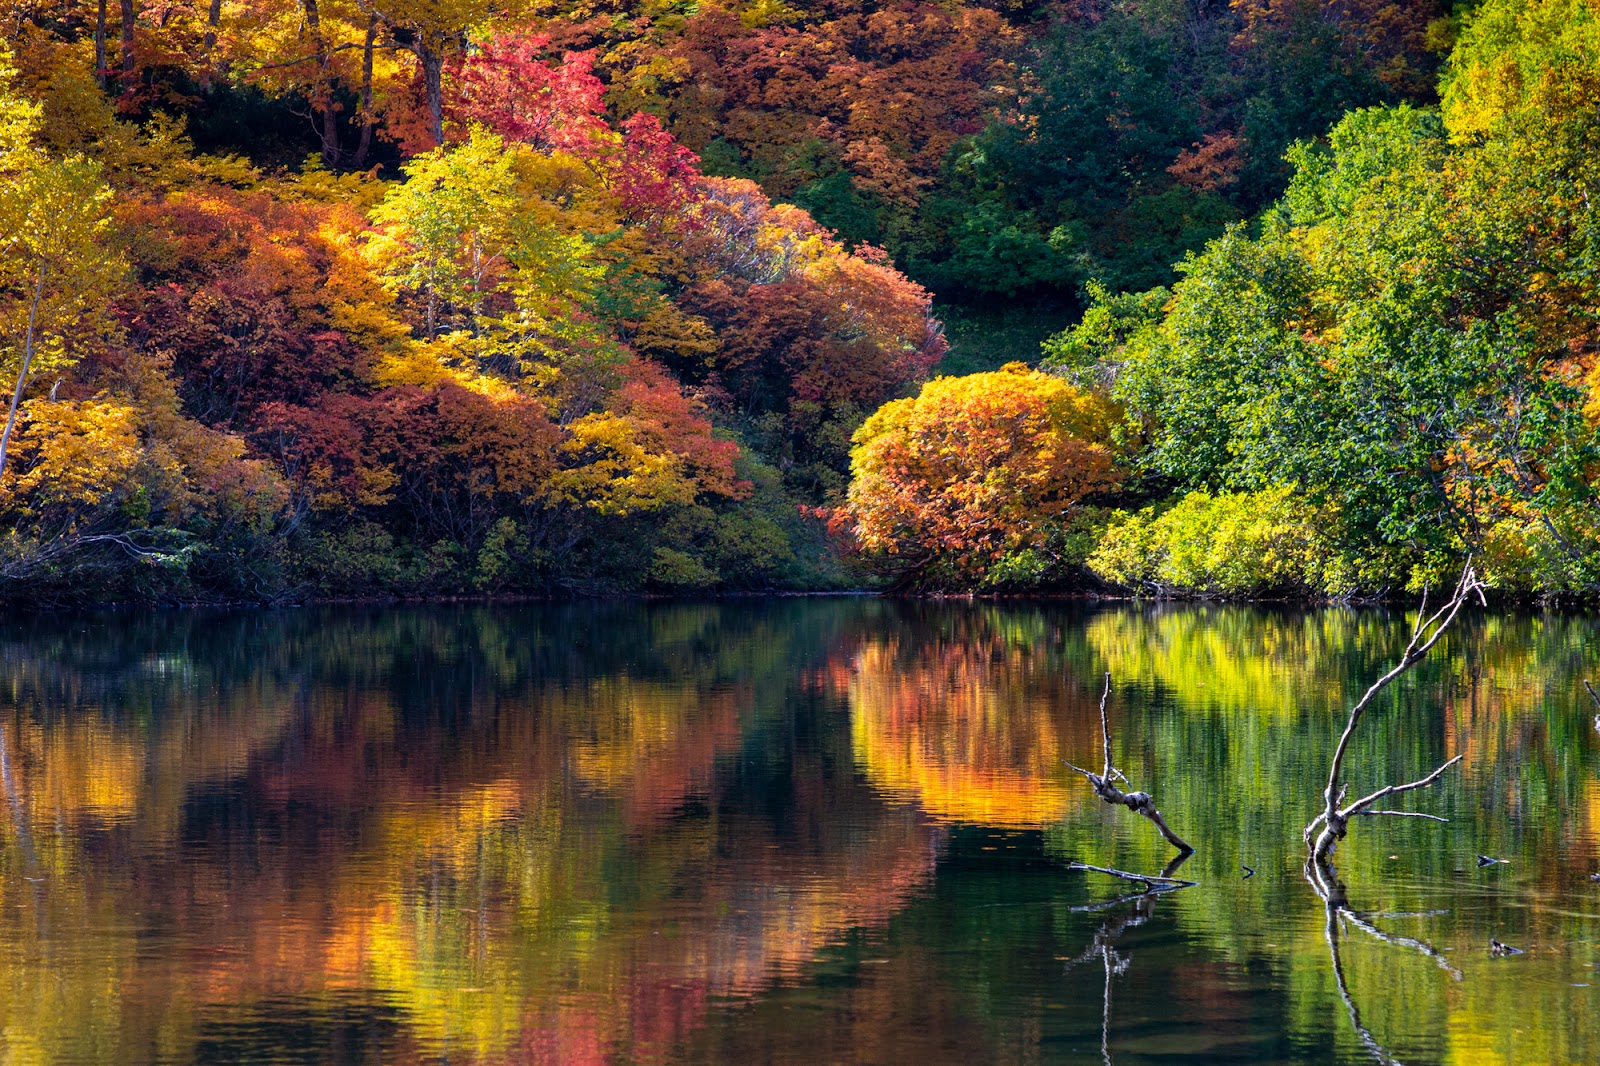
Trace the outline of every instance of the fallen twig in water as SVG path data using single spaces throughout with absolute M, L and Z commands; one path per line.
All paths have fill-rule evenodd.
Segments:
M 1144 875 L 1093 865 L 1071 860 L 1067 865 L 1067 869 L 1078 869 L 1100 873 L 1156 888 L 1160 886 L 1177 887 L 1193 887 L 1199 883 L 1161 875 Z M 1181 862 L 1167 866 L 1168 871 L 1176 868 Z M 1187 852 L 1182 858 L 1187 858 Z
M 1147 793 L 1140 791 L 1124 793 L 1112 783 L 1115 778 L 1127 783 L 1127 777 L 1113 766 L 1107 716 L 1107 704 L 1111 689 L 1111 675 L 1107 671 L 1100 706 L 1104 759 L 1103 773 L 1098 775 L 1064 760 L 1064 764 L 1085 777 L 1099 797 L 1106 803 L 1123 805 L 1150 820 L 1158 829 L 1164 838 L 1186 856 L 1195 850 L 1171 829 L 1155 806 L 1152 797 Z
M 1135 879 L 1146 883 L 1161 882 L 1149 891 L 1119 898 L 1099 905 L 1071 909 L 1084 911 L 1106 909 L 1124 902 L 1134 902 L 1134 908 L 1130 913 L 1106 921 L 1097 932 L 1084 952 L 1063 964 L 1063 975 L 1096 956 L 1102 960 L 1105 974 L 1102 1009 L 1102 1058 L 1106 1066 L 1111 1066 L 1112 1061 L 1109 1048 L 1113 978 L 1126 972 L 1132 958 L 1119 954 L 1110 942 L 1127 930 L 1140 925 L 1152 917 L 1155 901 L 1159 896 L 1194 884 L 1170 876 L 1189 858 L 1189 852 L 1173 857 L 1160 875 L 1145 877 L 1074 862 L 1069 866 Z

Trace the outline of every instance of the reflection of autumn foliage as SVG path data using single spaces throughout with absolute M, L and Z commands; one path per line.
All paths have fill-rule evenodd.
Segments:
M 1060 760 L 1068 755 L 1062 733 L 1066 693 L 1048 678 L 1035 673 L 1025 648 L 993 643 L 942 642 L 912 649 L 891 641 L 866 643 L 856 657 L 849 685 L 855 757 L 874 785 L 893 796 L 909 799 L 937 818 L 996 826 L 1035 827 L 1053 823 L 1085 801 L 1088 794 L 1065 774 Z
M 198 1019 L 245 1016 L 262 1004 L 302 1004 L 314 1012 L 377 988 L 405 1022 L 385 1044 L 384 1061 L 413 1061 L 444 1053 L 477 1061 L 603 1062 L 659 1055 L 701 1025 L 711 1004 L 798 978 L 821 950 L 855 928 L 882 924 L 929 879 L 941 835 L 911 808 L 886 808 L 847 776 L 797 764 L 795 787 L 827 813 L 799 837 L 730 791 L 726 764 L 750 729 L 752 696 L 747 685 L 659 679 L 627 670 L 580 679 L 538 679 L 514 690 L 469 692 L 472 675 L 451 645 L 438 669 L 458 693 L 443 711 L 408 706 L 400 689 L 323 675 L 320 649 L 291 687 L 271 667 L 221 700 L 203 693 L 186 707 L 193 727 L 149 728 L 86 711 L 2 729 L 12 788 L 0 821 L 0 856 L 37 871 L 39 901 L 84 936 L 85 954 L 62 975 L 78 1006 L 108 1019 L 100 1037 L 130 1062 L 147 1027 L 180 1044 L 199 1038 Z M 183 935 L 161 953 L 124 954 L 113 910 Z M 48 1047 L 70 1046 L 72 1025 L 52 1030 L 53 1008 L 22 1017 L 0 1010 L 12 1034 L 21 1023 Z M 327 649 L 352 676 L 379 679 L 363 645 L 335 637 Z M 30 973 L 0 966 L 0 990 L 17 991 Z M 185 677 L 182 665 L 151 659 L 150 677 Z M 11 903 L 21 889 L 8 879 L 2 891 Z M 1 936 L 32 936 L 19 925 Z

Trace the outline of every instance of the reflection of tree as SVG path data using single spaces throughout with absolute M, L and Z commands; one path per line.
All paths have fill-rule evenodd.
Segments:
M 385 1061 L 435 1057 L 575 1062 L 658 1055 L 702 1023 L 710 1004 L 800 978 L 819 952 L 855 929 L 882 925 L 929 879 L 942 835 L 913 809 L 887 807 L 853 776 L 828 769 L 848 752 L 795 752 L 791 742 L 762 762 L 762 735 L 793 735 L 790 708 L 807 658 L 825 660 L 835 638 L 816 613 L 789 627 L 782 615 L 698 608 L 537 614 L 519 631 L 499 612 L 393 612 L 302 621 L 273 616 L 239 637 L 256 656 L 208 658 L 207 633 L 132 639 L 122 660 L 59 637 L 60 658 L 33 658 L 25 641 L 0 648 L 20 669 L 22 696 L 0 735 L 14 770 L 13 826 L 0 828 L 0 862 L 16 869 L 28 833 L 45 838 L 34 927 L 14 923 L 19 886 L 1 882 L 0 940 L 34 946 L 0 961 L 0 1027 L 61 1059 L 85 1042 L 136 1062 L 148 1047 L 238 1041 L 279 1012 L 316 1032 L 369 988 L 379 990 L 386 1014 L 360 1031 L 383 1043 Z M 44 969 L 40 929 L 81 929 L 72 959 Z M 138 915 L 137 928 L 183 931 L 165 950 L 142 950 L 119 915 Z
M 1360 1011 L 1347 982 L 1340 949 L 1343 930 L 1350 925 L 1383 943 L 1412 948 L 1431 958 L 1457 982 L 1463 976 L 1440 952 L 1425 941 L 1383 932 L 1349 905 L 1345 886 L 1329 860 L 1315 856 L 1307 860 L 1304 875 L 1325 905 L 1324 935 L 1328 946 L 1336 986 L 1358 1040 L 1374 1059 L 1385 1066 L 1394 1066 L 1396 1060 L 1363 1022 Z
M 979 632 L 966 639 L 902 644 L 894 638 L 870 639 L 858 650 L 848 688 L 855 757 L 870 781 L 888 794 L 906 797 L 937 818 L 995 826 L 1034 827 L 1050 824 L 1085 802 L 1081 791 L 1072 787 L 1061 762 L 1063 733 L 1093 722 L 1093 704 L 1070 696 L 1056 664 L 1028 649 Z

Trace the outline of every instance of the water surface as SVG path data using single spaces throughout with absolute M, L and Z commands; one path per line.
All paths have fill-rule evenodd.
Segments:
M 1336 857 L 1345 905 L 1329 908 L 1305 879 L 1301 839 L 1347 705 L 1405 644 L 1404 612 L 918 604 L 836 599 L 677 605 L 614 604 L 65 616 L 0 629 L 0 1060 L 50 1063 L 901 1063 L 1208 1062 L 1594 1063 L 1600 1053 L 1600 738 L 1579 679 L 1599 674 L 1593 620 L 1553 615 L 1468 618 L 1375 709 L 1349 763 L 1358 789 L 1414 778 L 1459 753 L 1461 767 L 1394 805 L 1450 818 L 1359 821 Z M 1071 860 L 1155 874 L 1173 855 L 1149 823 L 1102 803 L 1061 763 L 1099 760 L 1098 695 L 1109 669 L 1114 760 L 1198 850 L 1176 873 L 1197 886 L 1141 899 L 1134 885 L 1068 867 Z M 1491 955 L 1491 938 L 1523 953 Z M 1478 852 L 1511 861 L 1479 868 Z

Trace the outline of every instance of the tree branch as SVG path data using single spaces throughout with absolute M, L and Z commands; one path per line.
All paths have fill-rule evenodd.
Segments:
M 1323 797 L 1324 808 L 1304 830 L 1303 837 L 1316 858 L 1325 860 L 1337 842 L 1347 834 L 1349 817 L 1368 814 L 1391 814 L 1399 816 L 1414 816 L 1401 812 L 1380 812 L 1370 809 L 1379 801 L 1391 795 L 1429 786 L 1447 769 L 1462 758 L 1458 755 L 1419 781 L 1380 789 L 1346 807 L 1340 807 L 1349 784 L 1341 782 L 1344 762 L 1357 726 L 1366 711 L 1380 692 L 1423 659 L 1454 621 L 1462 608 L 1473 596 L 1483 605 L 1483 586 L 1470 561 L 1464 567 L 1451 597 L 1431 615 L 1427 614 L 1427 592 L 1425 588 L 1408 644 L 1398 663 L 1371 685 L 1351 709 L 1331 762 Z
M 1097 775 L 1063 759 L 1063 764 L 1084 776 L 1099 797 L 1106 803 L 1122 805 L 1150 820 L 1167 841 L 1186 856 L 1195 850 L 1173 831 L 1156 808 L 1150 795 L 1144 792 L 1125 793 L 1112 783 L 1114 778 L 1127 782 L 1127 777 L 1113 766 L 1106 708 L 1110 693 L 1111 675 L 1107 671 L 1105 685 L 1100 704 L 1104 760 L 1104 773 Z

